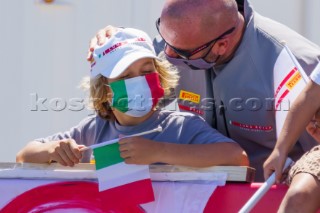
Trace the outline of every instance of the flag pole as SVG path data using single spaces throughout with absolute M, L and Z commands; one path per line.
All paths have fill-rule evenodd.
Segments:
M 271 187 L 275 182 L 275 172 L 272 173 L 272 174 L 261 186 L 253 195 L 247 202 L 239 211 L 239 213 L 246 213 L 250 212 L 250 211 L 264 195 Z M 284 166 L 283 171 L 288 168 L 293 161 L 289 158 L 287 158 Z
M 92 149 L 107 145 L 112 144 L 118 142 L 120 138 L 116 138 L 116 139 L 111 140 L 89 146 L 81 148 L 80 151 L 85 151 L 89 149 Z M 122 138 L 126 138 L 140 136 L 156 132 L 161 132 L 163 127 L 159 126 L 157 128 L 143 132 L 135 134 L 122 137 Z
M 294 64 L 297 68 L 302 77 L 302 78 L 306 84 L 308 81 L 308 77 L 305 72 L 303 68 L 302 68 L 300 64 L 297 60 L 296 58 L 291 51 L 287 45 L 285 41 L 280 42 L 283 44 L 285 49 L 289 55 Z

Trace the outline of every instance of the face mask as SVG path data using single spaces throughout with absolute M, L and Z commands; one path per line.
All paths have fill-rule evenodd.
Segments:
M 141 117 L 145 115 L 150 112 L 164 95 L 164 89 L 161 87 L 158 73 L 154 72 L 144 76 L 140 76 L 132 78 L 113 82 L 109 85 L 113 93 L 113 97 L 112 101 L 111 106 L 128 115 L 134 117 Z
M 203 58 L 193 59 L 192 59 L 174 58 L 170 57 L 166 54 L 165 54 L 168 61 L 179 68 L 179 67 L 181 68 L 197 70 L 206 70 L 211 68 L 215 65 L 217 60 L 214 62 L 206 62 Z

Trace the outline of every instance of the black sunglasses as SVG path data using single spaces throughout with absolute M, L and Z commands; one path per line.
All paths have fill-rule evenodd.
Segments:
M 225 36 L 232 33 L 235 29 L 235 27 L 233 27 L 228 30 L 216 38 L 199 47 L 194 49 L 195 50 L 188 51 L 182 50 L 175 47 L 171 45 L 167 42 L 165 40 L 162 36 L 159 29 L 160 25 L 160 19 L 159 17 L 156 21 L 156 27 L 159 34 L 162 38 L 167 46 L 168 46 L 177 54 L 182 58 L 187 59 L 188 59 L 192 56 L 201 51 L 205 49 L 218 40 L 223 38 Z

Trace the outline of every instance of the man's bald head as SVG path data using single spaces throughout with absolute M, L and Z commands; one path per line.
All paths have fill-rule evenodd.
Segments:
M 167 0 L 162 11 L 161 18 L 160 30 L 166 40 L 171 41 L 174 43 L 178 42 L 177 46 L 181 46 L 179 40 L 183 41 L 187 37 L 192 38 L 199 38 L 199 40 L 209 40 L 205 37 L 211 38 L 211 39 L 218 36 L 235 25 L 238 18 L 238 9 L 235 0 Z

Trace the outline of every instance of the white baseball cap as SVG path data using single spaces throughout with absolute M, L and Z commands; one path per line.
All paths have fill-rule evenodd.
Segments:
M 116 78 L 124 71 L 133 63 L 138 60 L 144 58 L 154 58 L 160 60 L 156 55 L 152 42 L 151 38 L 143 31 L 131 28 L 125 28 L 121 29 L 109 38 L 104 45 L 96 47 L 93 53 L 93 59 L 91 62 L 91 78 L 95 78 L 99 75 L 109 78 Z

